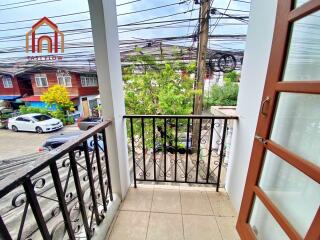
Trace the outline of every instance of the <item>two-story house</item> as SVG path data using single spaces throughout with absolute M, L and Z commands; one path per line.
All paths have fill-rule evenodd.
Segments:
M 99 93 L 97 75 L 95 71 L 86 71 L 88 70 L 81 71 L 73 69 L 50 66 L 36 66 L 29 68 L 11 75 L 2 75 L 3 86 L 0 86 L 0 99 L 9 99 L 14 100 L 18 98 L 28 106 L 38 107 L 42 108 L 47 107 L 45 103 L 41 101 L 40 96 L 49 89 L 48 88 L 58 84 L 65 86 L 69 93 L 70 99 L 74 102 L 74 106 L 76 110 L 75 116 L 89 116 L 97 105 L 98 107 L 98 101 L 97 96 Z
M 21 78 L 18 82 L 18 77 L 11 73 L 7 72 L 2 72 L 4 73 L 0 73 L 0 100 L 13 101 L 24 96 L 31 95 L 33 95 L 33 92 L 32 87 L 29 81 L 25 81 Z

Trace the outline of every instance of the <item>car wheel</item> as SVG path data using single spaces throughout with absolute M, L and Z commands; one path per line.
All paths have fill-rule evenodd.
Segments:
M 17 127 L 13 125 L 12 127 L 12 131 L 17 132 L 18 132 L 18 128 Z
M 36 132 L 40 134 L 43 133 L 43 129 L 40 127 L 36 127 Z

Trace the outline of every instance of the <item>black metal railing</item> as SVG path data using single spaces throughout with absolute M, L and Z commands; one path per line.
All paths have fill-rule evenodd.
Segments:
M 128 122 L 128 134 L 130 138 L 131 145 L 129 150 L 133 163 L 133 172 L 134 186 L 136 187 L 137 181 L 168 182 L 183 183 L 206 184 L 212 184 L 216 186 L 216 191 L 218 191 L 221 183 L 221 174 L 225 156 L 227 132 L 232 126 L 232 121 L 238 118 L 236 116 L 188 115 L 125 115 Z
M 76 139 L 69 142 L 41 157 L 34 162 L 23 167 L 0 181 L 0 239 L 74 239 L 83 238 L 90 239 L 94 233 L 95 226 L 100 224 L 106 214 L 108 203 L 113 200 L 106 137 L 106 129 L 112 122 L 105 121 L 85 132 Z

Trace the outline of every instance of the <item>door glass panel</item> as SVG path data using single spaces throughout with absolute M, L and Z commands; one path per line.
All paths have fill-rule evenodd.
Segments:
M 269 151 L 267 151 L 259 183 L 260 188 L 264 191 L 276 206 L 299 233 L 301 236 L 305 236 L 314 218 L 320 203 L 320 185 L 309 177 L 292 166 L 276 155 Z
M 320 26 L 319 22 L 320 16 L 320 11 L 318 11 L 294 22 L 289 43 L 289 48 L 286 62 L 285 66 L 284 71 L 283 81 L 320 81 L 320 33 Z
M 285 232 L 281 228 L 273 217 L 260 200 L 256 197 L 255 198 L 253 208 L 251 214 L 249 223 L 251 227 L 255 233 L 258 240 L 285 240 L 289 239 Z
M 275 119 L 274 120 L 270 139 L 281 145 L 290 151 L 300 156 L 305 159 L 310 161 L 319 166 L 320 166 L 320 95 L 312 94 L 284 93 L 280 93 L 276 111 Z
M 294 7 L 298 7 L 311 0 L 295 0 Z

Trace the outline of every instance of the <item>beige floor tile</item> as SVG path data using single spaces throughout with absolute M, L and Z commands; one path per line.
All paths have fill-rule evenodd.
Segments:
M 151 206 L 153 193 L 153 188 L 141 188 L 137 187 L 139 188 L 130 188 L 124 201 L 121 205 L 120 209 L 123 210 L 146 211 L 150 211 L 151 210 Z
M 232 205 L 228 196 L 226 192 L 207 192 L 207 194 L 215 216 L 237 216 L 236 212 Z
M 157 213 L 151 213 L 149 225 L 148 227 L 147 240 L 184 240 L 183 235 L 182 216 L 179 214 Z
M 154 185 L 154 189 L 159 189 L 174 190 L 178 190 L 179 192 L 180 187 L 179 185 L 175 185 L 162 183 L 160 184 L 156 184 Z
M 190 215 L 183 215 L 183 219 L 184 231 L 185 240 L 194 240 L 198 239 L 205 240 L 222 240 L 220 232 L 216 221 L 214 216 L 210 216 Z
M 152 206 L 151 211 L 153 212 L 174 213 L 181 213 L 180 194 L 179 190 L 170 190 L 158 189 L 154 189 L 154 192 Z
M 240 238 L 236 230 L 236 224 L 237 218 L 235 217 L 216 217 L 221 234 L 223 238 L 223 240 L 240 240 Z
M 206 192 L 198 191 L 180 191 L 181 197 L 182 210 L 182 214 L 190 214 L 209 215 L 213 215 L 208 198 L 206 194 Z
M 125 211 L 120 211 L 120 212 L 111 232 L 109 240 L 145 240 L 146 235 L 147 231 L 149 216 L 149 212 L 145 212 Z

